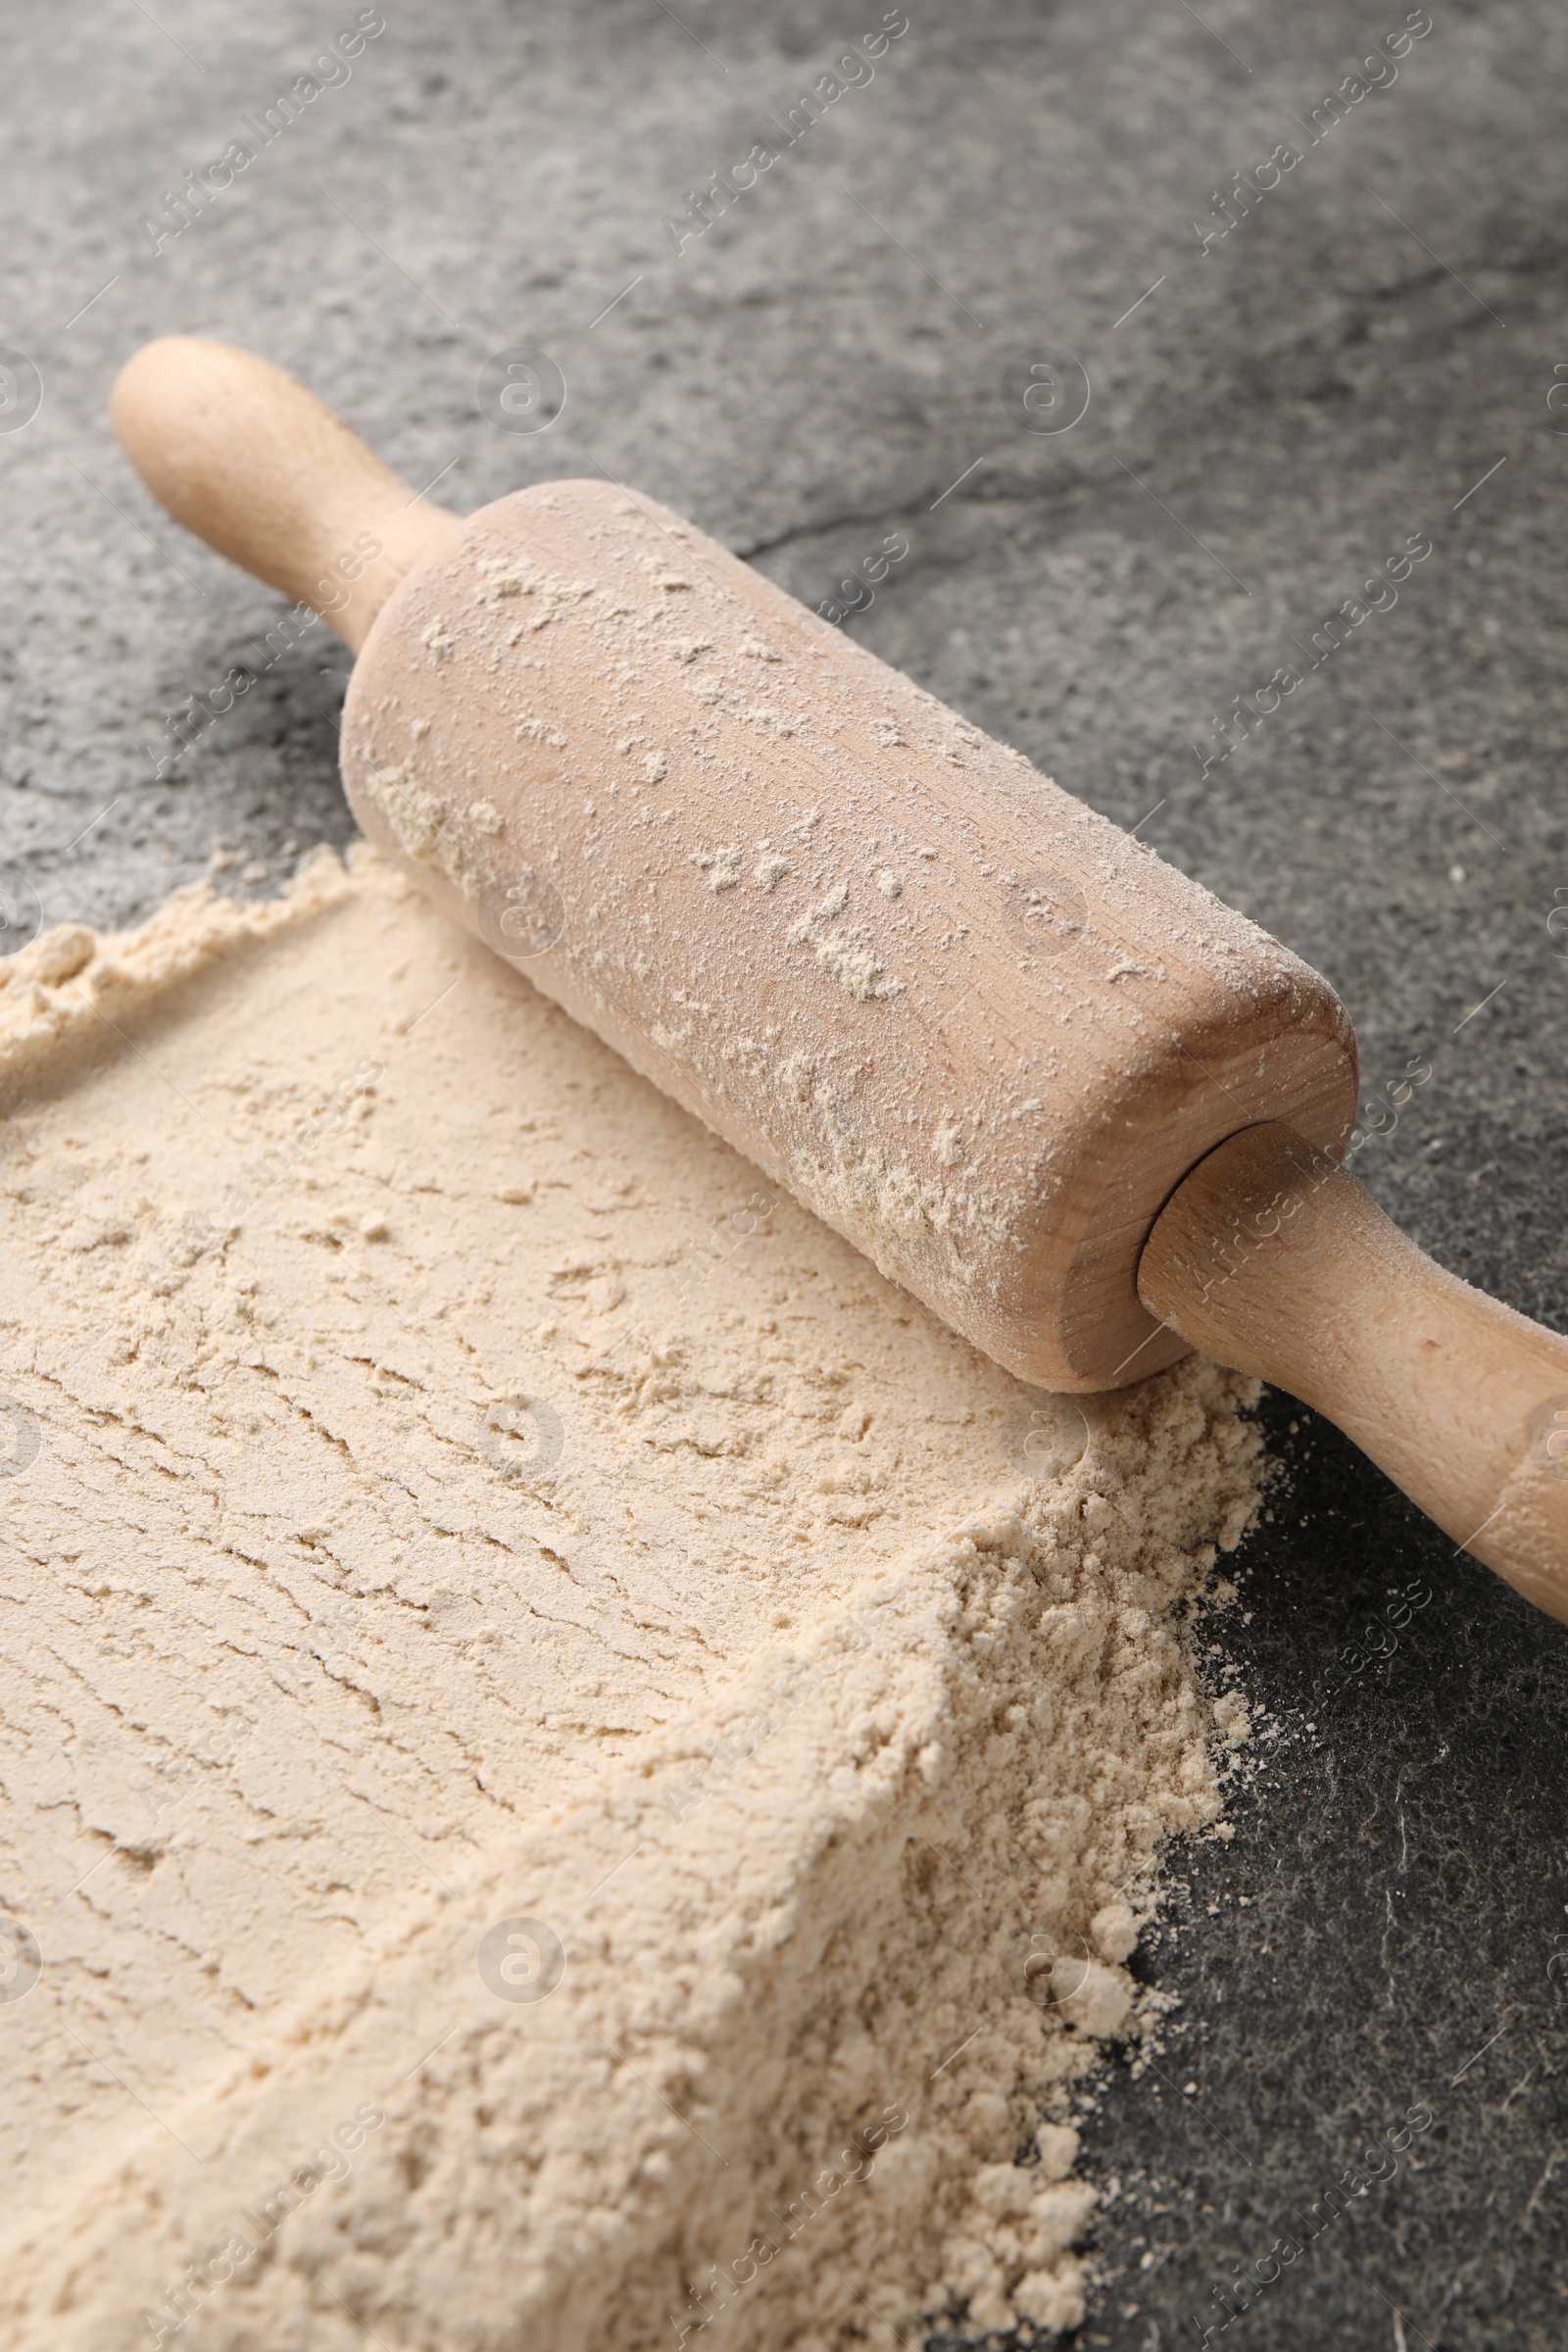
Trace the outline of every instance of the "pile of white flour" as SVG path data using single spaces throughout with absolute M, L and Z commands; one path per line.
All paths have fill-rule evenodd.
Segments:
M 974 2332 L 1077 2321 L 1093 2192 L 1072 2180 L 1071 2088 L 1143 2011 L 1125 1961 L 1161 1842 L 1217 1815 L 1213 1722 L 1174 1618 L 1250 1517 L 1259 1474 L 1245 1384 L 1199 1361 L 1112 1398 L 1056 1408 L 987 1362 L 375 861 L 317 857 L 283 903 L 242 913 L 199 888 L 120 938 L 63 928 L 0 968 L 0 1518 L 4 1521 L 0 2034 L 7 2070 L 0 2311 L 13 2352 L 278 2346 L 460 2352 L 878 2347 L 926 2315 L 964 2313 Z

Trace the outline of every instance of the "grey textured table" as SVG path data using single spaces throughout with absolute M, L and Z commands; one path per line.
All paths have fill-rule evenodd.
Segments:
M 556 473 L 600 471 L 656 492 L 808 598 L 858 606 L 846 626 L 1280 935 L 1331 976 L 1357 1020 L 1370 1095 L 1408 1094 L 1358 1162 L 1380 1200 L 1444 1262 L 1549 1322 L 1568 1318 L 1562 1170 L 1568 936 L 1562 526 L 1568 459 L 1562 110 L 1568 19 L 1550 6 L 1435 2 L 1431 14 L 1326 1 L 930 6 L 816 112 L 798 103 L 885 12 L 698 0 L 403 9 L 290 122 L 276 101 L 358 11 L 122 0 L 48 13 L 5 6 L 10 210 L 0 372 L 0 495 L 7 530 L 3 851 L 20 913 L 124 922 L 226 852 L 229 884 L 265 896 L 301 849 L 350 834 L 334 776 L 335 717 L 348 659 L 320 627 L 273 655 L 277 602 L 178 538 L 119 461 L 103 414 L 114 369 L 143 337 L 178 328 L 243 340 L 304 374 L 417 482 L 464 508 Z M 1252 2352 L 1559 2348 L 1566 2340 L 1564 2014 L 1567 1640 L 1442 1540 L 1330 1430 L 1278 1399 L 1267 1418 L 1290 1474 L 1214 1639 L 1280 1734 L 1234 1808 L 1235 1838 L 1192 1853 L 1142 1968 L 1185 2001 L 1158 2068 L 1114 2070 L 1087 2137 L 1096 2173 L 1118 2183 L 1095 2238 L 1106 2281 L 1079 2340 L 1140 2352 L 1221 2339 L 1223 2281 L 1255 2266 L 1380 2131 L 1415 2104 L 1435 2116 L 1391 2181 L 1354 2200 L 1225 2330 Z M 475 394 L 483 363 L 523 346 L 552 355 L 567 399 L 548 432 L 500 430 Z M 239 138 L 259 152 L 174 234 L 167 193 Z M 229 715 L 172 723 L 237 664 L 257 682 Z

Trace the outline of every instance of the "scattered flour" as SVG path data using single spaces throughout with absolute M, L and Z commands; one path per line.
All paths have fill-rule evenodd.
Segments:
M 458 2352 L 890 2347 L 925 2315 L 963 2315 L 975 2331 L 1077 2322 L 1093 2191 L 1073 2179 L 1072 2096 L 1107 2036 L 1141 2032 L 1152 2010 L 1126 1971 L 1162 1841 L 1217 1815 L 1211 1727 L 1176 1620 L 1254 1505 L 1258 1456 L 1243 1383 L 1195 1358 L 1142 1388 L 1084 1402 L 1088 1449 L 1056 1478 L 1030 1477 L 1029 1435 L 1058 1409 L 979 1355 L 367 853 L 311 861 L 285 902 L 241 912 L 198 888 L 119 939 L 66 927 L 0 967 L 0 1386 L 37 1456 L 1 1482 L 5 1914 L 36 1939 L 42 1973 L 0 2009 L 8 2064 L 0 2309 L 14 2352 L 253 2352 L 258 2345 Z
M 808 909 L 789 930 L 790 943 L 810 948 L 818 964 L 842 985 L 848 994 L 861 1002 L 889 998 L 902 993 L 903 983 L 889 976 L 873 953 L 858 941 L 853 931 L 847 936 L 826 931 L 824 927 L 845 912 L 850 896 L 848 882 L 841 880 L 818 905 Z

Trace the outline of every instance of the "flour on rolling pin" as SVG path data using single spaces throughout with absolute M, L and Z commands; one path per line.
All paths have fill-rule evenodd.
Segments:
M 1144 1377 L 1184 1352 L 1138 1302 L 1135 1266 L 1151 1223 L 1183 1174 L 1236 1129 L 1277 1118 L 1322 1146 L 1342 1144 L 1353 1113 L 1356 1070 L 1348 1020 L 1327 983 L 1264 933 L 668 512 L 602 482 L 557 482 L 490 505 L 392 594 L 362 650 L 345 708 L 342 765 L 364 828 L 548 993 L 1017 1376 L 1062 1391 Z

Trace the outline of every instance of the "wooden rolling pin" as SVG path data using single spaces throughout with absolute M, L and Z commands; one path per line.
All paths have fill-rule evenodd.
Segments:
M 242 350 L 171 337 L 132 358 L 113 392 L 114 424 L 130 462 L 172 516 L 254 574 L 326 615 L 357 656 L 341 735 L 344 783 L 363 829 L 449 911 L 1011 1373 L 1052 1391 L 1111 1389 L 1166 1367 L 1192 1346 L 1287 1389 L 1337 1421 L 1453 1538 L 1551 1614 L 1568 1620 L 1568 1344 L 1445 1273 L 1402 1238 L 1338 1161 L 1355 1117 L 1357 1071 L 1349 1021 L 1327 982 L 1269 937 L 662 506 L 604 481 L 555 481 L 498 500 L 466 521 L 424 503 L 297 381 Z

